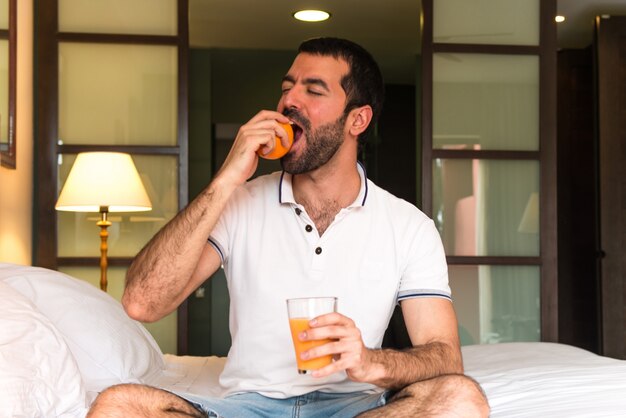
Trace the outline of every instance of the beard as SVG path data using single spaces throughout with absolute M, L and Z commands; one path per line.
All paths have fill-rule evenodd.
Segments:
M 295 112 L 287 112 L 286 115 L 295 121 L 303 128 L 303 132 L 306 136 L 307 142 L 305 147 L 301 156 L 297 157 L 293 154 L 288 154 L 281 158 L 280 162 L 284 171 L 291 174 L 301 174 L 315 170 L 328 162 L 335 154 L 344 141 L 343 132 L 347 115 L 340 116 L 336 121 L 320 126 L 316 130 L 311 131 L 310 126 L 310 122 Z

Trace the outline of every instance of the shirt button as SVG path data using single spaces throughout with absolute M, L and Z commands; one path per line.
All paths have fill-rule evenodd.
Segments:
M 311 232 L 313 228 L 312 227 L 311 225 L 306 225 L 305 229 L 307 233 L 308 232 Z
M 317 247 L 315 250 L 315 253 L 318 255 L 322 253 L 322 249 L 321 247 Z
M 301 210 L 300 208 L 296 208 L 295 211 L 298 216 L 300 215 L 302 211 Z

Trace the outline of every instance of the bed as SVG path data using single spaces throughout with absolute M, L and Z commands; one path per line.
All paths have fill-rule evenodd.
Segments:
M 98 392 L 111 385 L 124 382 L 143 383 L 165 388 L 173 391 L 220 396 L 218 376 L 224 364 L 224 358 L 163 355 L 155 341 L 141 324 L 128 318 L 117 301 L 88 283 L 57 272 L 40 268 L 0 263 L 0 417 L 83 417 Z M 493 417 L 626 417 L 626 361 L 599 356 L 581 349 L 557 343 L 509 343 L 505 344 L 464 346 L 463 351 L 466 372 L 480 382 L 488 397 Z

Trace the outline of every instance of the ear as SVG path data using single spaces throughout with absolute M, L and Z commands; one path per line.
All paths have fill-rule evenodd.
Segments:
M 349 123 L 349 130 L 350 134 L 356 137 L 365 131 L 369 125 L 372 119 L 373 115 L 373 111 L 370 105 L 366 105 L 354 109 L 350 112 L 348 117 Z

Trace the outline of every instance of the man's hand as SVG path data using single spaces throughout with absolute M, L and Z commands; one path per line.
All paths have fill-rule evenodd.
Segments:
M 277 112 L 264 110 L 255 115 L 251 120 L 241 127 L 226 160 L 212 182 L 185 208 L 154 236 L 135 258 L 127 273 L 125 289 L 122 302 L 126 311 L 132 318 L 147 322 L 153 322 L 172 312 L 203 282 L 219 268 L 221 261 L 215 249 L 207 243 L 207 238 L 213 229 L 232 194 L 237 188 L 253 175 L 258 163 L 258 156 L 256 152 L 261 146 L 268 145 L 272 148 L 277 134 L 287 143 L 286 131 L 278 123 L 289 123 L 287 117 Z
M 266 146 L 270 149 L 274 147 L 274 141 L 278 134 L 286 145 L 288 141 L 285 130 L 278 124 L 283 123 L 289 123 L 289 119 L 280 113 L 273 111 L 263 110 L 258 113 L 240 128 L 232 146 L 222 166 L 216 176 L 229 184 L 240 185 L 250 178 L 256 170 L 258 163 L 258 156 L 256 152 L 259 148 Z
M 356 326 L 353 320 L 339 313 L 331 313 L 317 317 L 309 322 L 311 328 L 301 334 L 302 341 L 330 339 L 335 341 L 308 350 L 302 353 L 302 358 L 306 360 L 331 354 L 335 361 L 327 366 L 312 372 L 313 377 L 324 377 L 345 370 L 350 380 L 361 382 L 371 382 L 376 380 L 374 364 L 370 361 L 372 357 L 370 350 L 365 347 L 360 331 Z
M 335 362 L 312 373 L 313 377 L 324 377 L 343 370 L 351 380 L 373 384 L 383 388 L 398 389 L 419 381 L 447 374 L 463 374 L 462 360 L 456 328 L 456 318 L 451 301 L 441 298 L 414 298 L 402 302 L 403 315 L 413 347 L 409 349 L 400 351 L 392 349 L 372 349 L 365 347 L 360 331 L 351 319 L 338 313 L 325 314 L 314 319 L 308 324 L 312 328 L 301 334 L 302 341 L 330 339 L 335 341 L 307 350 L 302 355 L 305 360 L 330 354 L 334 356 Z

